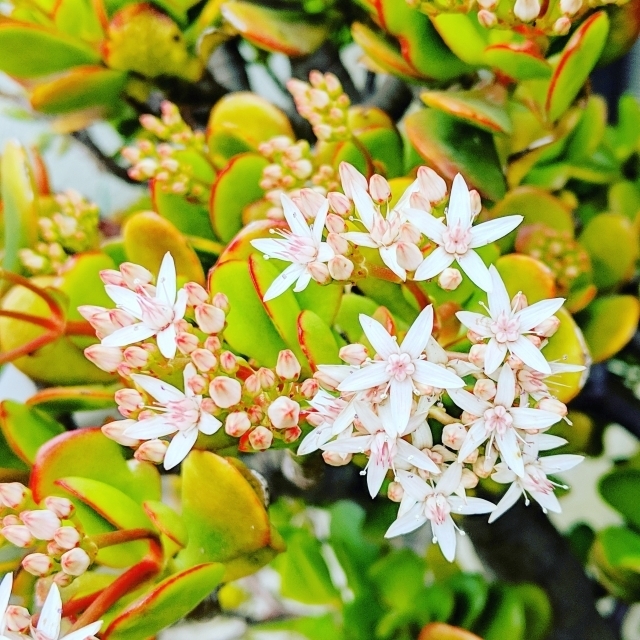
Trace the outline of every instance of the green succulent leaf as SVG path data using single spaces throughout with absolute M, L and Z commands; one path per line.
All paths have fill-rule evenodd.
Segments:
M 629 523 L 640 530 L 640 507 L 637 500 L 637 487 L 640 480 L 640 470 L 631 469 L 618 469 L 604 476 L 599 480 L 598 487 L 601 496 L 615 509 L 620 512 Z

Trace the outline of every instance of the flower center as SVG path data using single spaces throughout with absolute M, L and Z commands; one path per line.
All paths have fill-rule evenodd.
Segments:
M 166 402 L 166 418 L 178 431 L 186 431 L 196 426 L 200 417 L 200 408 L 198 403 L 194 398 L 186 397 L 182 399 L 173 401 Z
M 468 251 L 470 243 L 472 239 L 470 228 L 463 228 L 458 222 L 453 228 L 448 228 L 443 234 L 443 246 L 446 251 L 451 254 L 462 255 Z
M 531 492 L 540 492 L 546 494 L 552 494 L 554 489 L 553 485 L 544 472 L 535 464 L 529 464 L 525 465 L 525 475 L 522 481 L 525 489 Z
M 173 308 L 145 294 L 143 294 L 138 297 L 142 313 L 140 318 L 144 324 L 157 331 L 161 331 L 170 325 L 175 319 L 175 313 Z
M 505 407 L 501 405 L 497 405 L 492 408 L 485 411 L 484 415 L 485 427 L 486 431 L 493 431 L 500 434 L 504 434 L 513 424 L 513 419 Z
M 306 264 L 315 261 L 317 257 L 318 250 L 314 242 L 311 238 L 300 236 L 290 235 L 288 238 L 288 245 L 286 251 L 289 260 L 301 264 Z
M 503 343 L 516 341 L 520 336 L 520 324 L 519 320 L 510 316 L 510 315 L 503 311 L 498 316 L 496 320 L 490 324 L 490 329 L 498 342 Z
M 446 497 L 440 493 L 428 495 L 425 504 L 425 514 L 427 518 L 436 524 L 443 525 L 451 511 L 451 507 Z
M 406 353 L 400 354 L 392 354 L 388 357 L 386 371 L 390 376 L 401 382 L 415 373 L 415 366 L 413 363 L 410 355 Z
M 392 463 L 396 453 L 396 444 L 395 439 L 390 439 L 388 435 L 383 431 L 376 434 L 372 440 L 370 451 L 372 460 L 373 459 L 380 465 L 388 467 L 392 467 Z

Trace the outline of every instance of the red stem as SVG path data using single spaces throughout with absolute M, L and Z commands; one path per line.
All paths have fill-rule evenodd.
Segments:
M 0 310 L 0 316 L 5 317 L 40 326 L 53 332 L 57 332 L 58 328 L 56 324 L 52 323 L 50 319 L 10 310 Z
M 407 281 L 404 283 L 408 291 L 412 294 L 421 310 L 425 309 L 430 303 L 430 301 L 428 297 L 415 281 Z
M 371 177 L 375 172 L 375 168 L 370 154 L 368 150 L 358 138 L 354 135 L 352 135 L 352 142 L 364 157 L 366 164 L 367 178 L 371 178 Z
M 92 536 L 90 539 L 99 549 L 115 545 L 138 540 L 147 539 L 156 539 L 156 535 L 147 529 L 139 528 L 138 529 L 120 530 Z
M 84 336 L 95 337 L 96 333 L 94 328 L 86 321 L 82 320 L 67 320 L 65 324 L 65 335 Z

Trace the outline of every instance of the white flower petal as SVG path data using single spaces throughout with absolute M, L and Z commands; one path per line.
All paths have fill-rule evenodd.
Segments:
M 174 401 L 181 400 L 185 397 L 184 393 L 172 385 L 164 381 L 158 379 L 151 376 L 139 374 L 132 374 L 131 378 L 139 387 L 152 396 L 158 402 L 164 404 L 170 401 Z
M 311 231 L 307 222 L 303 215 L 294 203 L 286 194 L 282 193 L 281 196 L 281 201 L 285 218 L 291 231 L 295 236 L 306 237 L 311 237 Z
M 496 505 L 489 501 L 480 498 L 470 497 L 464 499 L 457 496 L 449 496 L 449 502 L 452 507 L 452 511 L 457 514 L 470 515 L 489 513 L 495 509 Z
M 505 484 L 508 483 L 513 483 L 517 478 L 516 474 L 508 468 L 508 466 L 504 463 L 498 463 L 495 467 L 496 471 L 490 477 L 496 482 Z
M 551 474 L 565 471 L 574 467 L 584 460 L 584 456 L 569 454 L 560 454 L 539 458 L 540 466 L 546 474 Z
M 406 280 L 406 270 L 399 265 L 397 258 L 397 247 L 395 244 L 388 247 L 380 247 L 379 252 L 382 260 L 387 267 L 396 275 L 404 281 Z
M 417 475 L 404 470 L 398 470 L 396 478 L 404 488 L 406 493 L 419 502 L 426 500 L 427 496 L 433 493 L 433 488 Z
M 369 492 L 372 498 L 375 498 L 378 494 L 383 483 L 389 467 L 380 462 L 372 456 L 367 467 L 367 484 Z
M 431 525 L 434 536 L 444 556 L 450 563 L 455 559 L 456 541 L 456 533 L 454 524 L 451 516 L 447 516 L 443 524 L 439 524 L 431 521 Z
M 53 640 L 57 640 L 60 632 L 60 627 L 62 608 L 62 603 L 60 593 L 57 585 L 53 583 L 50 588 L 42 609 L 40 615 L 37 625 L 37 630 L 47 637 Z
M 167 252 L 164 256 L 161 264 L 156 283 L 156 293 L 155 298 L 159 301 L 168 306 L 173 306 L 176 300 L 177 284 L 177 279 L 175 263 L 171 253 Z
M 351 375 L 355 371 L 359 370 L 352 366 L 348 365 L 318 365 L 318 370 L 324 373 L 331 378 L 336 381 L 340 382 L 344 380 Z
M 479 398 L 473 394 L 463 389 L 449 389 L 448 393 L 454 403 L 463 410 L 475 416 L 482 416 L 486 410 L 491 408 L 491 404 Z
M 102 625 L 102 620 L 100 620 L 85 626 L 64 636 L 62 640 L 85 640 L 94 636 L 99 632 Z
M 413 278 L 416 282 L 432 278 L 439 274 L 453 263 L 455 256 L 446 252 L 444 248 L 439 246 L 430 254 L 429 254 L 416 270 Z
M 486 431 L 484 419 L 480 419 L 473 423 L 458 453 L 458 461 L 461 463 L 477 448 L 488 439 L 489 435 Z
M 396 341 L 387 331 L 381 323 L 370 317 L 364 314 L 359 314 L 359 320 L 361 325 L 366 336 L 378 355 L 386 360 L 392 354 L 399 353 L 399 348 Z
M 330 259 L 334 257 L 335 253 L 331 247 L 325 242 L 320 242 L 318 246 L 318 253 L 315 261 L 322 262 L 326 262 L 330 260 Z
M 464 255 L 458 256 L 456 259 L 461 268 L 473 283 L 484 291 L 489 292 L 492 288 L 492 280 L 488 269 L 478 254 L 472 249 L 468 249 Z
M 439 220 L 429 213 L 415 209 L 409 209 L 405 214 L 416 227 L 428 238 L 435 242 L 439 245 L 443 245 L 443 234 L 447 231 L 447 227 Z
M 198 428 L 203 434 L 208 435 L 212 435 L 217 432 L 222 425 L 221 421 L 214 416 L 206 412 L 202 411 L 200 417 L 198 424 Z
M 377 212 L 373 202 L 370 197 L 360 185 L 354 183 L 352 190 L 353 201 L 354 201 L 356 211 L 360 219 L 368 230 L 372 229 Z
M 500 453 L 501 458 L 516 475 L 520 477 L 524 477 L 525 473 L 522 453 L 516 433 L 513 428 L 509 428 L 503 433 L 496 433 L 495 442 Z
M 193 447 L 198 437 L 198 431 L 196 427 L 185 431 L 178 431 L 174 436 L 166 452 L 164 462 L 164 468 L 167 470 L 171 469 L 184 460 Z
M 433 327 L 433 305 L 428 305 L 420 313 L 409 329 L 401 345 L 400 350 L 410 355 L 412 359 L 417 359 L 425 349 L 431 335 Z
M 157 333 L 156 338 L 158 349 L 165 358 L 171 359 L 175 356 L 177 349 L 177 343 L 176 339 L 177 335 L 175 324 L 172 323 Z
M 535 441 L 534 443 L 537 451 L 546 451 L 554 449 L 565 445 L 568 441 L 564 438 L 557 436 L 549 434 L 539 434 L 535 437 Z
M 352 424 L 356 414 L 355 403 L 351 400 L 345 407 L 335 420 L 331 429 L 331 434 L 335 436 L 340 434 Z
M 356 371 L 344 380 L 338 387 L 338 391 L 362 391 L 372 388 L 389 381 L 390 375 L 386 371 L 387 363 L 375 361 L 370 363 L 361 369 Z
M 309 271 L 304 270 L 299 277 L 293 289 L 296 293 L 304 290 L 309 284 L 311 280 L 311 275 Z
M 147 339 L 155 335 L 155 330 L 141 322 L 119 328 L 115 331 L 101 340 L 102 345 L 113 347 L 121 347 L 133 344 Z
M 519 429 L 544 429 L 549 427 L 561 420 L 561 416 L 551 412 L 538 409 L 523 407 L 515 407 L 508 410 L 513 418 L 513 426 Z
M 330 425 L 324 423 L 307 434 L 300 444 L 297 451 L 297 456 L 307 455 L 319 449 L 319 447 L 327 443 L 333 435 Z
M 123 435 L 140 440 L 154 439 L 169 435 L 177 431 L 176 426 L 171 424 L 163 414 L 158 416 L 138 421 L 126 428 Z
M 312 234 L 316 246 L 320 244 L 328 212 L 329 206 L 329 201 L 325 198 L 322 205 L 318 211 L 313 223 Z
M 429 385 L 434 387 L 449 390 L 464 387 L 464 381 L 454 373 L 442 366 L 423 360 L 417 360 L 413 363 L 416 369 L 412 377 L 415 381 L 421 384 Z
M 135 317 L 140 318 L 142 314 L 138 294 L 125 287 L 114 285 L 105 285 L 105 290 L 107 294 L 117 306 L 125 310 Z
M 472 239 L 469 247 L 476 248 L 484 246 L 505 236 L 515 229 L 525 218 L 520 215 L 513 215 L 495 219 L 472 227 L 471 231 Z
M 276 277 L 266 292 L 262 300 L 266 302 L 279 296 L 293 285 L 305 270 L 305 266 L 295 263 L 290 265 Z
M 499 343 L 495 338 L 491 338 L 487 346 L 485 354 L 484 370 L 489 375 L 493 374 L 503 362 L 508 351 L 506 343 Z
M 389 395 L 390 407 L 393 415 L 397 433 L 403 432 L 409 421 L 412 405 L 413 386 L 409 377 L 402 381 L 398 381 L 395 377 L 390 380 Z
M 358 246 L 363 246 L 371 248 L 378 248 L 379 244 L 374 240 L 370 237 L 369 233 L 359 232 L 346 232 L 341 234 L 343 238 L 349 241 Z
M 556 495 L 552 492 L 548 493 L 537 491 L 530 491 L 531 495 L 540 505 L 544 510 L 549 511 L 556 513 L 561 513 L 561 508 Z
M 395 206 L 396 211 L 404 213 L 409 204 L 411 195 L 416 192 L 420 191 L 419 180 L 415 179 L 405 190 Z M 415 209 L 412 211 L 417 211 L 421 214 L 423 212 Z
M 484 337 L 490 337 L 492 334 L 484 322 L 486 316 L 478 313 L 466 311 L 459 311 L 455 315 L 465 327 Z
M 530 330 L 551 316 L 563 306 L 565 298 L 554 298 L 540 301 L 526 307 L 515 314 L 515 316 L 520 322 L 520 329 L 522 333 Z
M 183 319 L 185 314 L 188 300 L 188 295 L 185 289 L 181 288 L 177 293 L 176 297 L 176 301 L 173 308 L 174 310 L 174 322 Z
M 257 239 L 249 241 L 251 245 L 263 254 L 265 254 L 273 258 L 282 258 L 285 253 L 288 244 L 285 240 L 281 239 L 265 238 L 267 239 Z
M 0 584 L 0 633 L 4 633 L 4 616 L 9 603 L 13 584 L 13 573 L 7 573 Z
M 404 440 L 398 438 L 397 443 L 398 454 L 396 455 L 406 462 L 416 467 L 435 474 L 440 474 L 440 470 L 430 457 L 415 447 Z
M 355 402 L 355 413 L 367 431 L 372 434 L 385 430 L 385 426 L 383 424 L 383 419 L 382 414 L 380 417 L 373 412 L 369 405 L 363 402 Z
M 531 343 L 527 338 L 521 336 L 514 342 L 508 343 L 508 347 L 511 352 L 518 357 L 527 365 L 533 369 L 542 373 L 551 374 L 551 367 L 538 348 Z
M 436 483 L 435 491 L 443 494 L 447 496 L 451 495 L 459 486 L 462 476 L 462 465 L 456 462 L 450 464 Z
M 490 515 L 488 522 L 491 523 L 493 522 L 511 508 L 515 504 L 517 503 L 522 494 L 522 490 L 518 482 L 513 482 L 509 488 Z
M 394 521 L 385 534 L 385 538 L 391 538 L 400 535 L 406 534 L 420 527 L 426 523 L 427 519 L 422 512 L 422 506 L 419 504 L 415 504 L 406 514 Z
M 488 295 L 488 305 L 492 318 L 497 318 L 501 312 L 508 314 L 511 312 L 509 296 L 503 281 L 499 273 L 493 264 L 489 268 L 492 281 L 492 288 Z
M 515 398 L 516 384 L 515 376 L 512 370 L 508 365 L 504 365 L 501 370 L 498 378 L 496 395 L 494 400 L 494 404 L 503 406 L 509 408 L 512 406 Z
M 471 207 L 469 190 L 465 181 L 461 174 L 457 174 L 453 181 L 446 217 L 448 227 L 452 228 L 458 224 L 464 229 L 470 228 L 472 221 Z
M 363 453 L 371 449 L 372 437 L 373 436 L 368 435 L 364 436 L 354 436 L 349 438 L 339 439 L 320 446 L 319 448 L 323 450 L 338 453 Z

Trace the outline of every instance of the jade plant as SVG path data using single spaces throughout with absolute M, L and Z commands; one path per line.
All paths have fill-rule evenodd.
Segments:
M 0 633 L 10 637 L 145 640 L 207 606 L 251 623 L 247 634 L 290 631 L 307 638 L 521 639 L 615 637 L 594 608 L 594 589 L 578 560 L 621 603 L 637 600 L 637 535 L 632 496 L 637 480 L 634 460 L 601 479 L 602 496 L 624 515 L 624 525 L 595 532 L 580 526 L 563 539 L 545 517 L 561 510 L 562 494 L 569 490 L 562 474 L 600 450 L 602 429 L 621 414 L 605 410 L 598 376 L 628 374 L 640 311 L 636 283 L 640 202 L 640 105 L 627 94 L 610 125 L 605 100 L 589 91 L 589 74 L 627 51 L 640 30 L 636 1 L 614 4 L 525 0 L 470 3 L 382 1 L 81 3 L 64 0 L 55 4 L 13 2 L 0 23 L 0 68 L 19 82 L 32 113 L 49 117 L 55 132 L 72 132 L 113 174 L 148 187 L 148 195 L 124 212 L 102 212 L 75 190 L 53 191 L 41 154 L 10 141 L 0 163 L 3 234 L 0 312 L 0 361 L 16 366 L 39 386 L 25 403 L 6 400 L 0 405 Z M 110 123 L 122 140 L 118 154 L 106 156 L 84 128 L 97 119 Z M 356 42 L 368 71 L 364 89 L 353 82 L 338 54 Z M 466 572 L 460 540 L 466 531 L 496 580 Z M 278 93 L 282 109 L 255 90 L 247 70 L 259 67 Z M 90 427 L 79 427 L 79 411 L 102 410 Z M 283 53 L 290 60 L 290 79 L 277 67 Z M 572 604 L 561 595 L 568 582 L 578 596 Z M 619 420 L 640 435 L 633 418 Z M 318 607 L 301 615 L 300 604 Z

